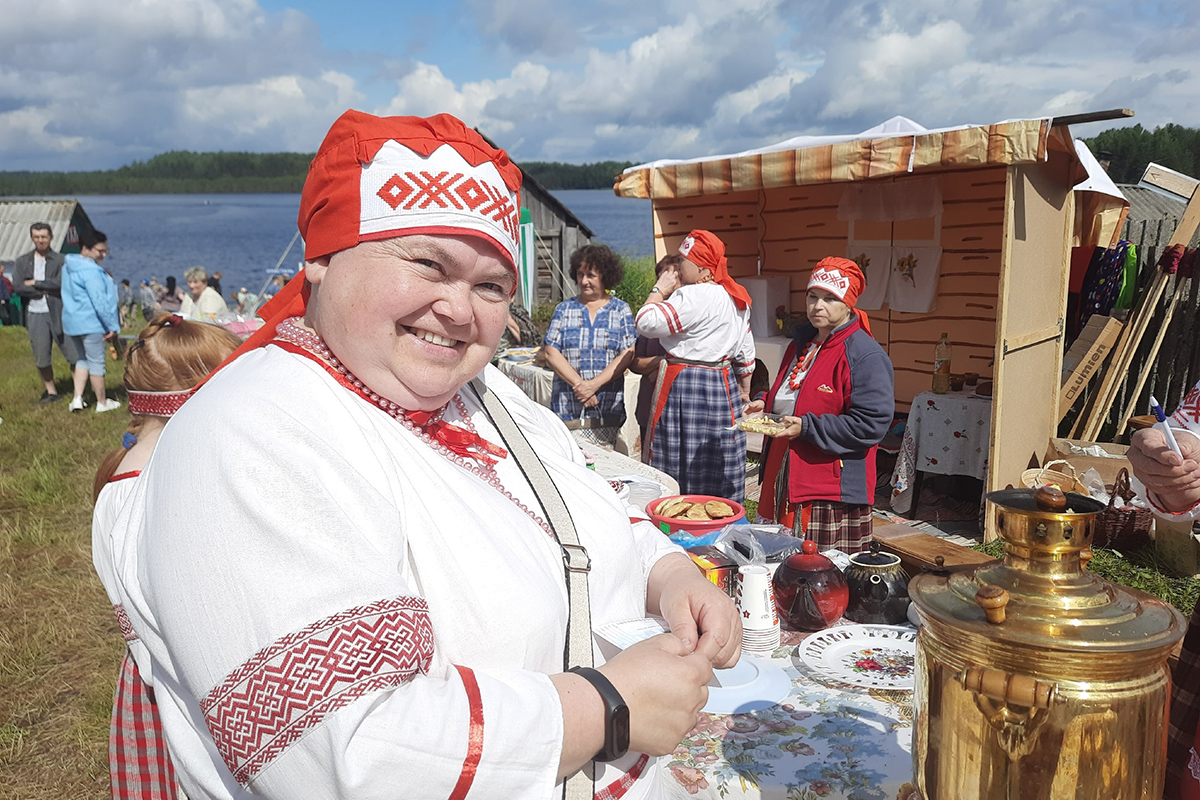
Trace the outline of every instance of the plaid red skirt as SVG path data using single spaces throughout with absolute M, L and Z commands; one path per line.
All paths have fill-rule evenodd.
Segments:
M 793 534 L 799 538 L 808 538 L 815 542 L 819 550 L 836 549 L 849 554 L 860 552 L 869 543 L 872 532 L 872 510 L 869 504 L 858 505 L 826 500 L 815 500 L 800 504 L 794 515 Z
M 1194 610 L 1189 627 L 1185 636 L 1179 660 L 1174 671 L 1168 745 L 1168 758 L 1166 780 L 1164 790 L 1164 800 L 1178 800 L 1181 795 L 1181 779 L 1186 773 L 1191 780 L 1195 780 L 1189 768 L 1191 753 L 1200 725 L 1200 601 Z
M 115 694 L 111 721 L 109 747 L 111 791 L 114 800 L 175 800 L 183 796 L 177 785 L 158 714 L 153 690 L 144 683 L 132 658 L 127 650 L 122 663 Z

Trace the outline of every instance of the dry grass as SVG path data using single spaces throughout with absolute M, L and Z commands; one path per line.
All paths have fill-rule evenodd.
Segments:
M 102 456 L 119 442 L 128 419 L 127 413 L 68 413 L 65 400 L 45 407 L 37 403 L 41 390 L 24 328 L 2 327 L 0 335 L 0 537 L 0 800 L 108 798 L 107 735 L 114 681 L 124 646 L 110 605 L 90 563 L 91 482 Z M 109 364 L 108 392 L 125 403 L 120 387 L 122 363 Z M 56 351 L 55 370 L 59 392 L 71 393 L 67 366 Z

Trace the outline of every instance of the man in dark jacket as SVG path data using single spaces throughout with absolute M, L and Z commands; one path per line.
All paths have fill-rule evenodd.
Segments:
M 65 257 L 50 248 L 52 229 L 46 222 L 31 224 L 30 235 L 35 249 L 17 258 L 13 265 L 13 283 L 15 293 L 26 301 L 26 322 L 37 368 L 44 384 L 44 391 L 40 399 L 43 403 L 57 401 L 60 397 L 55 386 L 51 359 L 52 343 L 56 343 L 73 371 L 77 358 L 72 343 L 65 337 L 62 325 L 61 272 Z

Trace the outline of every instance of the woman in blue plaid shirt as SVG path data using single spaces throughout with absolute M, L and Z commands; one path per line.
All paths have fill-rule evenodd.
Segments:
M 605 245 L 589 245 L 576 250 L 570 261 L 570 276 L 579 286 L 579 295 L 557 305 L 544 340 L 546 362 L 555 373 L 550 408 L 572 428 L 582 428 L 587 439 L 612 446 L 625 419 L 623 374 L 632 360 L 636 334 L 634 321 L 629 304 L 607 293 L 623 278 L 623 269 L 617 256 Z

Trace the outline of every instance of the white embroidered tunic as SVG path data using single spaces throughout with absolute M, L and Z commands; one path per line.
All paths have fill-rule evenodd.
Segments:
M 636 318 L 638 334 L 658 339 L 669 355 L 675 358 L 713 362 L 729 357 L 736 374 L 743 376 L 754 372 L 756 352 L 749 321 L 750 309 L 738 309 L 724 288 L 714 283 L 699 283 L 679 287 L 664 301 L 643 305 Z
M 448 460 L 376 406 L 341 386 L 321 364 L 270 345 L 245 355 L 215 376 L 170 422 L 119 521 L 117 563 L 123 603 L 151 656 L 160 714 L 181 782 L 191 799 L 260 796 L 279 798 L 542 798 L 554 798 L 562 739 L 562 709 L 549 675 L 561 671 L 568 609 L 560 548 L 535 521 L 478 475 Z M 548 409 L 536 405 L 491 366 L 481 377 L 510 410 L 562 494 L 593 563 L 589 579 L 593 627 L 645 615 L 645 580 L 658 558 L 679 550 L 647 522 L 634 523 L 605 480 L 588 470 L 572 437 Z M 602 768 L 596 786 L 605 797 L 653 795 L 658 774 L 654 760 L 635 753 Z M 511 455 L 496 465 L 501 484 L 530 509 L 541 509 Z M 468 388 L 459 394 L 479 435 L 496 444 L 502 441 Z M 224 447 L 207 446 L 217 431 Z M 446 420 L 458 418 L 452 402 Z

